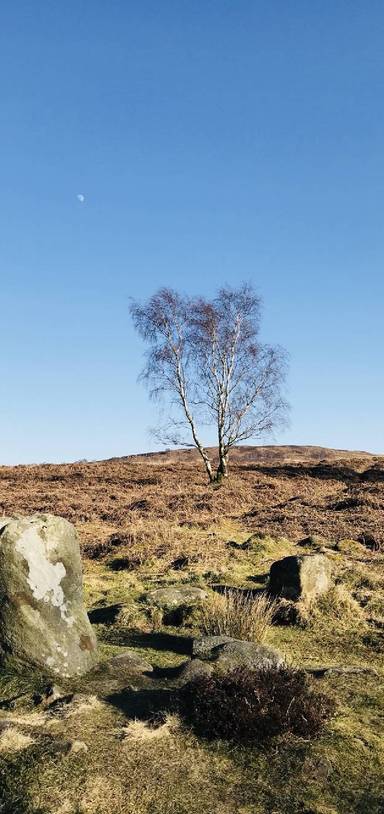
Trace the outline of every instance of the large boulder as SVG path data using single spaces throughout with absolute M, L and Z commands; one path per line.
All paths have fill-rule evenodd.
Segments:
M 310 602 L 317 597 L 330 589 L 332 583 L 331 576 L 331 565 L 327 557 L 321 554 L 310 554 L 298 556 L 289 556 L 274 562 L 271 567 L 269 581 L 269 593 L 274 596 L 296 601 Z
M 83 604 L 82 575 L 80 552 L 75 527 L 64 519 L 48 514 L 1 520 L 0 529 L 0 648 L 3 659 L 12 656 L 40 667 L 46 671 L 62 677 L 69 677 L 82 674 L 91 668 L 96 660 L 96 640 Z

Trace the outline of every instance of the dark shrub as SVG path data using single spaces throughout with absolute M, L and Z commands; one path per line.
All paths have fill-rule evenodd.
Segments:
M 243 668 L 238 668 L 224 675 L 201 676 L 182 688 L 180 695 L 180 712 L 185 721 L 201 736 L 243 742 L 260 742 L 268 738 L 288 732 L 307 738 L 316 736 L 328 718 L 332 715 L 335 706 L 333 700 L 313 690 L 304 672 L 284 667 L 272 670 L 254 671 Z

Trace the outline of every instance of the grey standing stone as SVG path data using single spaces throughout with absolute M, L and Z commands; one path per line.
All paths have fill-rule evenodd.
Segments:
M 75 528 L 65 519 L 48 514 L 0 520 L 0 649 L 5 660 L 9 655 L 40 667 L 56 676 L 67 677 L 83 674 L 93 666 L 96 660 L 96 640 L 83 604 L 82 575 L 80 552 Z

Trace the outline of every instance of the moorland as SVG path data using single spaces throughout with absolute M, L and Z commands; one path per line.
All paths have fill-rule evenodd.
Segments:
M 141 688 L 119 688 L 99 680 L 62 685 L 55 708 L 35 701 L 43 697 L 45 677 L 30 669 L 5 672 L 0 677 L 0 748 L 2 791 L 0 811 L 27 814 L 221 814 L 380 814 L 384 809 L 383 769 L 384 513 L 384 457 L 313 447 L 244 447 L 233 452 L 229 479 L 219 487 L 210 486 L 194 452 L 168 452 L 100 461 L 6 467 L 0 468 L 0 514 L 7 516 L 48 512 L 65 517 L 77 527 L 82 552 L 85 601 L 98 638 L 101 661 L 132 650 L 154 669 Z M 271 564 L 286 555 L 323 551 L 333 564 L 334 588 L 297 624 L 269 624 L 264 640 L 281 651 L 288 664 L 312 671 L 314 684 L 335 701 L 335 713 L 316 740 L 287 735 L 253 746 L 201 739 L 166 706 L 175 673 L 190 656 L 190 643 L 199 632 L 199 618 L 193 614 L 172 623 L 142 601 L 148 592 L 161 587 L 193 586 L 218 591 L 226 588 L 257 593 L 265 589 Z

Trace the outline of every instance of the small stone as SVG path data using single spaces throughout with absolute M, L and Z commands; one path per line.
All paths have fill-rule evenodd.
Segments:
M 166 610 L 174 610 L 181 607 L 192 607 L 201 603 L 208 598 L 208 593 L 200 588 L 192 586 L 185 586 L 181 585 L 156 589 L 146 594 L 145 599 L 147 604 Z
M 153 672 L 153 666 L 146 660 L 133 651 L 128 651 L 126 652 L 115 656 L 105 662 L 100 666 L 104 667 L 109 673 L 116 675 L 123 673 L 131 674 L 136 673 Z
M 179 685 L 182 686 L 199 678 L 211 675 L 214 669 L 213 664 L 196 658 L 188 662 L 183 668 L 178 678 Z
M 84 742 L 80 740 L 74 740 L 71 744 L 69 751 L 69 754 L 76 754 L 88 752 L 88 747 L 85 742 Z

